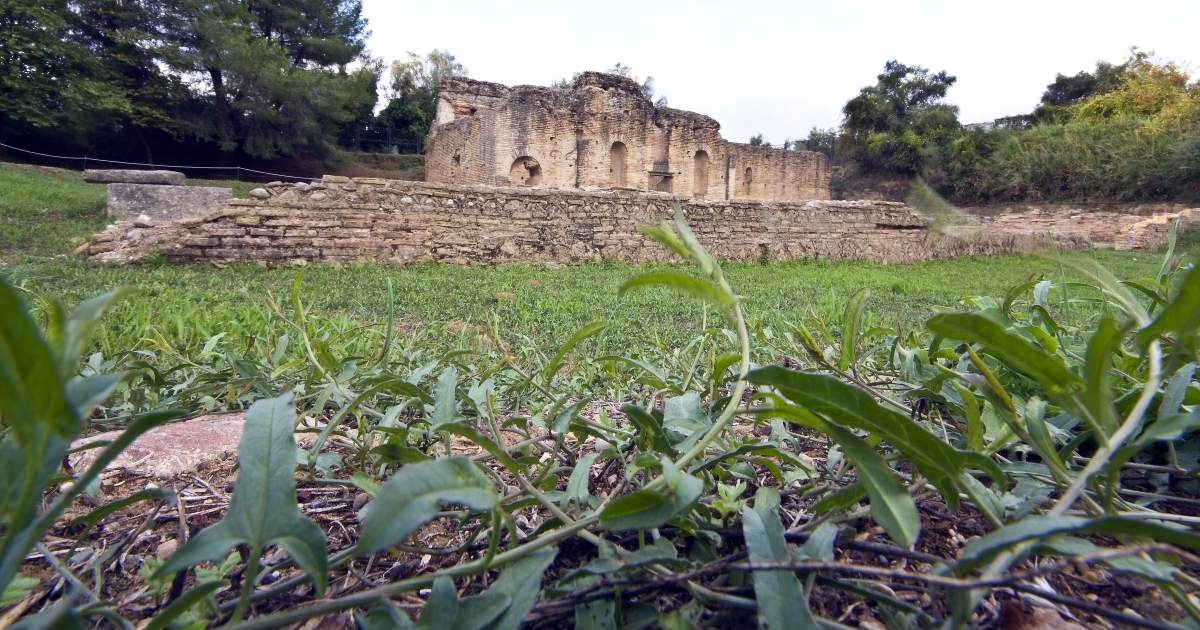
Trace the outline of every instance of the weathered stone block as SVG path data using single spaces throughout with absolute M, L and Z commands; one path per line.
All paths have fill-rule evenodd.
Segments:
M 232 190 L 228 188 L 170 185 L 154 185 L 119 183 L 109 183 L 107 187 L 107 215 L 117 220 L 131 219 L 144 214 L 156 223 L 206 215 L 222 209 L 232 196 Z
M 157 185 L 174 185 L 179 186 L 184 185 L 186 178 L 184 174 L 176 171 L 162 170 L 105 169 L 85 169 L 82 174 L 84 181 L 92 183 L 119 183 Z

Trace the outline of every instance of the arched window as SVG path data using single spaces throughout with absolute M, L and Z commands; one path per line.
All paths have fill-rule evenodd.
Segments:
M 614 142 L 611 147 L 610 154 L 610 183 L 612 187 L 625 187 L 627 179 L 627 149 L 625 144 L 621 142 Z
M 747 167 L 744 169 L 743 182 L 743 193 L 746 197 L 751 195 L 753 179 L 753 173 L 751 167 Z
M 707 194 L 708 186 L 709 156 L 705 150 L 700 150 L 695 153 L 694 160 L 693 189 L 693 197 L 698 198 L 702 198 Z
M 510 170 L 510 182 L 515 186 L 535 186 L 540 184 L 541 176 L 541 170 L 540 165 L 535 158 L 527 156 L 521 156 L 514 161 Z

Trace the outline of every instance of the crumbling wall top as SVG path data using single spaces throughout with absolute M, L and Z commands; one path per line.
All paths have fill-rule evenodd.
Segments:
M 608 90 L 620 91 L 639 97 L 646 98 L 641 85 L 632 79 L 624 76 L 593 71 L 586 71 L 579 74 L 574 80 L 572 87 L 576 90 L 592 87 Z

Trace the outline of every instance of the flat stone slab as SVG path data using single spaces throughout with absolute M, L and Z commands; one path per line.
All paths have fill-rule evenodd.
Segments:
M 232 197 L 232 188 L 174 185 L 153 185 L 122 183 L 109 183 L 107 187 L 107 214 L 117 220 L 134 220 L 144 214 L 148 221 L 158 223 L 187 218 L 200 217 L 224 208 Z
M 183 185 L 187 179 L 182 172 L 163 170 L 100 169 L 88 169 L 83 171 L 83 178 L 86 182 L 95 183 L 122 183 L 160 185 Z
M 120 470 L 165 479 L 198 470 L 202 464 L 219 461 L 237 453 L 246 420 L 244 411 L 199 416 L 190 420 L 162 425 L 149 430 L 139 437 L 107 466 L 105 470 Z M 102 446 L 74 453 L 68 457 L 68 462 L 77 473 L 87 469 L 102 451 Z M 81 438 L 72 443 L 71 448 L 75 449 L 97 442 L 113 442 L 123 431 L 116 430 Z M 297 433 L 295 437 L 298 448 L 310 448 L 315 442 L 315 433 Z
M 203 463 L 219 460 L 231 453 L 236 453 L 245 421 L 245 413 L 238 413 L 199 416 L 191 420 L 163 425 L 150 430 L 139 437 L 108 466 L 108 470 L 121 469 L 164 479 L 195 471 Z M 92 448 L 69 456 L 69 462 L 76 471 L 83 471 L 94 462 L 103 448 Z M 71 445 L 75 448 L 99 441 L 111 442 L 120 436 L 121 431 L 111 431 L 79 439 Z

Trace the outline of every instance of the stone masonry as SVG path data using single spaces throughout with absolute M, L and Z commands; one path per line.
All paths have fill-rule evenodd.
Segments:
M 433 182 L 568 189 L 621 189 L 666 192 L 682 198 L 708 201 L 745 200 L 793 202 L 830 199 L 830 167 L 824 154 L 753 146 L 723 140 L 718 122 L 708 116 L 652 104 L 637 83 L 625 77 L 585 71 L 569 87 L 509 86 L 457 77 L 442 80 L 426 158 L 426 178 Z
M 642 262 L 669 259 L 670 255 L 638 233 L 638 227 L 671 219 L 676 204 L 681 204 L 693 230 L 714 255 L 726 260 L 856 259 L 896 262 L 1032 249 L 1046 246 L 1051 239 L 1043 236 L 1015 235 L 950 238 L 929 231 L 924 220 L 903 204 L 892 202 L 818 200 L 800 203 L 689 200 L 659 192 L 562 190 L 521 187 L 494 187 L 328 176 L 319 184 L 268 184 L 266 199 L 235 199 L 217 213 L 155 225 L 122 221 L 112 225 L 79 250 L 95 261 L 132 261 L 157 251 L 175 261 L 256 261 L 279 264 L 369 259 L 397 264 L 433 260 L 464 264 L 515 261 L 566 263 L 599 260 Z M 1058 239 L 1056 244 L 1080 248 L 1088 243 L 1077 239 Z
M 186 186 L 186 176 L 182 172 L 163 170 L 102 169 L 87 169 L 82 172 L 83 181 L 106 184 L 106 214 L 118 221 L 137 221 L 141 223 L 160 223 L 180 219 L 207 215 L 224 207 L 232 197 L 232 189 L 225 187 Z

